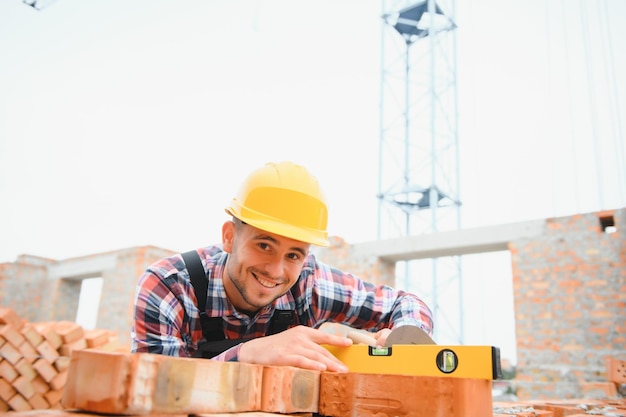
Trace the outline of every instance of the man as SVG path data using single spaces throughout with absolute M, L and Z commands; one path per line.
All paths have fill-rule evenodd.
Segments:
M 327 204 L 317 181 L 304 167 L 288 162 L 267 164 L 251 173 L 226 211 L 232 217 L 222 225 L 222 244 L 163 259 L 150 266 L 139 280 L 136 293 L 132 335 L 134 352 L 147 352 L 178 356 L 211 357 L 215 360 L 236 361 L 269 365 L 294 366 L 307 369 L 344 372 L 348 369 L 321 345 L 348 346 L 353 343 L 349 338 L 319 330 L 323 323 L 342 323 L 352 327 L 371 331 L 381 347 L 392 328 L 404 325 L 416 325 L 432 335 L 432 312 L 417 296 L 384 286 L 376 286 L 350 274 L 319 262 L 309 251 L 311 245 L 328 246 L 327 223 Z M 198 302 L 206 297 L 205 311 L 199 311 Z M 216 343 L 222 343 L 221 348 L 215 348 Z

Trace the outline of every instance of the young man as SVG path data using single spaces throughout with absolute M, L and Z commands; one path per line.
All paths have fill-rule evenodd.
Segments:
M 288 162 L 267 164 L 251 173 L 225 211 L 232 217 L 222 225 L 222 244 L 163 259 L 150 266 L 139 280 L 136 292 L 132 335 L 134 352 L 147 352 L 178 356 L 211 357 L 215 360 L 237 361 L 269 365 L 294 366 L 312 370 L 347 371 L 346 367 L 321 345 L 349 346 L 353 342 L 345 337 L 328 333 L 318 329 L 324 322 L 342 323 L 354 328 L 370 330 L 379 345 L 383 345 L 392 328 L 404 325 L 416 325 L 431 335 L 433 326 L 431 311 L 418 296 L 384 286 L 373 285 L 355 276 L 319 262 L 309 251 L 310 245 L 328 246 L 327 223 L 327 208 L 323 194 L 316 179 L 304 167 Z M 206 305 L 202 312 L 198 307 L 199 300 Z

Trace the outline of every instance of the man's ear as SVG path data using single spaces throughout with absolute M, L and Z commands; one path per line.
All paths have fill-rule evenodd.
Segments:
M 231 253 L 233 247 L 233 243 L 235 235 L 235 226 L 234 222 L 229 220 L 224 223 L 222 227 L 222 244 L 223 248 L 227 253 Z

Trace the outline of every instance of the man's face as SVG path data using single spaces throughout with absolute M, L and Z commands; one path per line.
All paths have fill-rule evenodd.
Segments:
M 253 314 L 287 292 L 296 282 L 300 274 L 305 259 L 308 253 L 310 245 L 306 243 L 263 231 L 254 227 L 238 221 L 233 222 L 229 221 L 223 225 L 222 232 L 223 246 L 225 251 L 229 253 L 224 280 L 224 285 L 228 298 L 237 310 Z

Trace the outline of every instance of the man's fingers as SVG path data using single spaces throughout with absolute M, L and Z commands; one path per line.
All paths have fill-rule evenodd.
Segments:
M 348 372 L 347 367 L 326 349 L 321 345 L 350 346 L 352 341 L 344 337 L 327 334 L 321 331 L 303 326 L 298 326 L 277 334 L 251 340 L 243 344 L 239 349 L 239 361 L 269 365 L 285 365 L 323 371 Z
M 348 338 L 343 336 L 330 334 L 320 330 L 319 329 L 305 328 L 307 331 L 311 332 L 311 340 L 318 344 L 325 344 L 335 346 L 352 346 L 352 340 Z

